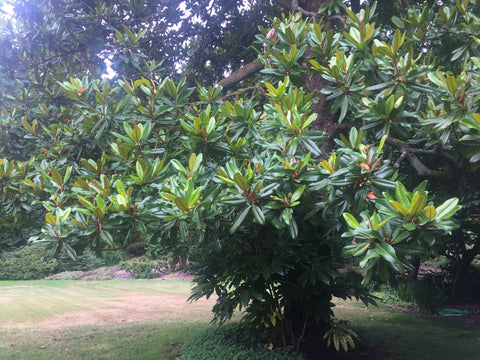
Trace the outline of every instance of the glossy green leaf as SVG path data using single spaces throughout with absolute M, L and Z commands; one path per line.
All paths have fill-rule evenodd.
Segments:
M 364 268 L 368 263 L 370 260 L 376 258 L 380 256 L 380 254 L 376 251 L 373 249 L 369 249 L 366 254 L 359 263 L 360 267 Z
M 285 208 L 282 212 L 281 214 L 283 219 L 285 223 L 289 225 L 291 222 L 293 213 L 293 209 L 289 208 Z
M 174 201 L 176 205 L 180 210 L 184 211 L 188 211 L 189 209 L 189 208 L 188 204 L 186 200 L 180 197 L 176 197 Z
M 116 187 L 119 194 L 123 196 L 126 196 L 126 192 L 125 188 L 123 184 L 120 180 L 117 180 L 115 184 Z
M 413 231 L 417 228 L 416 227 L 415 223 L 411 222 L 408 222 L 403 224 L 403 228 L 407 230 L 408 231 Z
M 114 242 L 113 237 L 110 232 L 109 232 L 105 230 L 100 230 L 100 234 L 99 232 L 100 238 L 107 246 L 112 247 L 114 246 Z
M 348 213 L 344 213 L 343 216 L 346 221 L 348 226 L 353 229 L 357 229 L 361 228 L 361 226 L 352 214 Z
M 54 167 L 53 166 L 50 170 L 50 174 L 52 178 L 52 179 L 57 185 L 61 187 L 63 184 L 63 179 L 61 175 L 58 170 Z
M 67 255 L 67 256 L 71 258 L 72 260 L 77 261 L 77 254 L 76 252 L 68 243 L 64 242 L 62 244 L 62 249 Z
M 244 191 L 248 189 L 248 184 L 244 177 L 239 173 L 238 172 L 234 174 L 234 180 L 236 184 L 240 187 L 240 189 L 244 190 Z
M 292 218 L 289 225 L 289 229 L 290 235 L 292 239 L 297 239 L 298 235 L 298 226 L 294 218 Z
M 375 244 L 375 250 L 380 255 L 387 261 L 392 264 L 397 263 L 398 261 L 395 250 L 391 245 L 384 242 L 378 242 L 376 243 Z
M 172 159 L 171 162 L 172 166 L 186 176 L 190 175 L 189 174 L 185 168 L 178 160 L 174 159 Z
M 409 193 L 401 182 L 396 182 L 395 191 L 395 193 L 397 200 L 401 206 L 405 209 L 410 209 L 410 206 Z M 397 210 L 402 212 L 404 212 L 401 210 Z M 408 214 L 408 211 L 405 213 Z
M 136 164 L 136 173 L 139 179 L 143 181 L 145 180 L 145 175 L 144 169 L 140 161 L 137 161 Z
M 230 229 L 230 234 L 232 234 L 237 231 L 237 230 L 241 225 L 247 216 L 251 208 L 250 204 L 249 206 L 244 209 L 236 218 Z
M 201 194 L 202 188 L 203 187 L 199 187 L 193 191 L 189 197 L 188 204 L 189 207 L 193 206 L 198 200 Z
M 348 245 L 343 247 L 342 252 L 347 255 L 356 256 L 360 256 L 366 252 L 369 248 L 370 246 L 370 242 L 362 242 L 364 243 Z
M 297 201 L 302 195 L 305 189 L 305 185 L 303 185 L 301 186 L 295 190 L 295 191 L 292 195 L 290 200 L 293 202 Z
M 56 219 L 54 215 L 50 213 L 47 213 L 45 217 L 45 222 L 53 226 L 57 225 L 56 224 Z
M 459 200 L 457 199 L 459 198 L 451 198 L 436 208 L 436 213 L 435 220 L 439 221 L 445 219 L 446 219 L 452 216 L 462 207 L 458 205 Z
M 60 209 L 57 210 L 57 216 L 60 221 L 64 223 L 64 222 L 68 221 L 71 213 L 72 208 L 69 207 L 65 209 L 64 210 Z
M 264 214 L 262 210 L 259 206 L 253 205 L 251 207 L 256 222 L 260 224 L 260 225 L 264 225 L 265 223 L 265 218 Z

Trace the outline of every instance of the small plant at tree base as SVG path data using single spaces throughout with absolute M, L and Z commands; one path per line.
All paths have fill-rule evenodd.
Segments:
M 323 338 L 326 342 L 327 347 L 333 346 L 337 352 L 341 350 L 347 352 L 351 349 L 355 348 L 356 344 L 360 339 L 357 333 L 348 326 L 348 321 L 342 320 L 334 320 L 331 327 L 324 335 Z

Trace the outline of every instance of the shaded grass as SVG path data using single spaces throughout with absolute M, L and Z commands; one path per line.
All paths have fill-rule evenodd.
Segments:
M 339 300 L 335 301 L 338 306 L 334 309 L 336 316 L 340 319 L 349 320 L 353 329 L 370 345 L 377 346 L 387 350 L 391 353 L 390 359 L 418 360 L 423 359 L 454 360 L 473 360 L 480 359 L 480 326 L 460 321 L 438 319 L 420 318 L 394 310 L 383 304 L 376 307 L 367 308 L 361 303 L 357 303 L 352 301 L 346 302 Z
M 172 360 L 179 355 L 180 347 L 188 337 L 208 327 L 207 323 L 191 321 L 185 321 L 181 323 L 175 322 L 166 323 L 162 322 L 145 323 L 113 324 L 98 326 L 82 326 L 53 331 L 39 332 L 32 330 L 13 331 L 15 330 L 0 331 L 0 359 L 38 360 L 71 359 L 104 359 L 127 360 L 137 359 L 146 360 Z

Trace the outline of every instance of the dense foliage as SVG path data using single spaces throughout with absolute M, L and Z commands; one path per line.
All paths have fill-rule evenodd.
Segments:
M 0 269 L 0 280 L 30 280 L 41 279 L 56 272 L 58 268 L 58 263 L 56 259 L 46 256 L 41 249 L 31 247 L 27 247 L 16 252 L 8 254 L 1 264 Z
M 478 173 L 480 129 L 480 24 L 477 3 L 466 0 L 433 7 L 411 8 L 404 18 L 393 17 L 393 29 L 376 26 L 374 6 L 356 14 L 345 8 L 344 28 L 298 13 L 273 20 L 271 33 L 267 28 L 257 36 L 259 61 L 264 64 L 259 84 L 227 94 L 221 87 L 189 86 L 185 79 L 177 80 L 164 76 L 158 67 L 150 66 L 151 75 L 113 83 L 78 73 L 57 82 L 30 87 L 10 96 L 2 109 L 1 203 L 1 231 L 10 236 L 0 242 L 6 249 L 29 238 L 57 254 L 63 252 L 74 258 L 86 248 L 99 252 L 127 248 L 141 241 L 159 245 L 186 264 L 198 275 L 191 299 L 218 295 L 214 311 L 216 321 L 225 322 L 237 308 L 246 310 L 246 318 L 261 331 L 269 331 L 275 345 L 300 347 L 319 338 L 318 332 L 330 333 L 332 297 L 353 297 L 371 301 L 365 290 L 344 280 L 340 271 L 348 258 L 357 257 L 365 273 L 364 284 L 374 278 L 387 282 L 393 274 L 416 273 L 420 261 L 434 255 L 447 246 L 478 253 Z M 439 241 L 454 230 L 464 243 L 447 241 Z M 316 106 L 323 100 L 331 107 L 331 113 L 321 113 Z M 460 222 L 451 218 L 459 210 L 463 212 Z M 140 41 L 146 33 L 140 31 L 133 35 Z M 124 27 L 125 38 L 131 37 Z

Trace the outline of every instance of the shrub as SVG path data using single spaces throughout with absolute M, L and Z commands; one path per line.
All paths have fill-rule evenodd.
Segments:
M 236 360 L 241 360 L 245 359 L 254 360 L 300 360 L 305 359 L 303 355 L 288 348 L 272 351 L 266 348 L 255 349 L 248 339 L 248 334 L 245 333 L 245 329 L 241 323 L 231 323 L 226 325 L 211 327 L 192 337 L 186 341 L 182 348 L 181 360 L 223 360 L 227 359 Z
M 0 260 L 0 280 L 28 280 L 41 279 L 56 272 L 58 264 L 56 259 L 45 256 L 42 250 L 34 247 L 27 247 L 17 251 L 7 254 L 5 260 Z
M 174 253 L 170 251 L 168 252 L 162 251 L 161 246 L 162 245 L 150 244 L 146 247 L 146 255 L 151 258 L 156 260 L 158 262 L 162 262 L 163 264 L 168 270 L 173 271 L 181 266 L 180 259 L 174 255 Z
M 88 271 L 87 272 L 83 271 L 68 271 L 55 274 L 47 277 L 46 280 L 74 280 L 95 281 L 99 281 L 112 280 L 115 276 L 116 270 L 109 267 L 101 267 L 94 270 Z
M 82 271 L 64 271 L 66 272 L 62 272 L 51 275 L 47 277 L 46 276 L 46 280 L 80 280 L 85 273 Z
M 407 306 L 412 304 L 400 298 L 396 290 L 396 288 L 391 285 L 387 284 L 375 284 L 370 288 L 374 296 L 375 296 L 383 303 L 402 306 Z
M 440 305 L 444 302 L 445 298 L 443 294 L 434 285 L 428 277 L 424 279 L 413 282 L 405 282 L 398 285 L 396 292 L 399 298 L 404 301 L 413 303 L 422 309 L 433 311 L 436 311 Z
M 120 264 L 122 269 L 131 274 L 136 278 L 143 279 L 148 279 L 153 278 L 158 276 L 164 266 L 164 264 L 150 259 L 146 256 L 142 256 L 134 260 L 129 261 L 125 261 Z
M 64 254 L 61 254 L 58 259 L 59 265 L 58 270 L 59 272 L 74 271 L 91 271 L 103 266 L 113 266 L 118 264 L 122 261 L 128 260 L 131 256 L 128 252 L 121 250 L 109 252 L 105 252 L 98 256 L 93 251 L 87 250 L 78 256 L 76 261 Z

